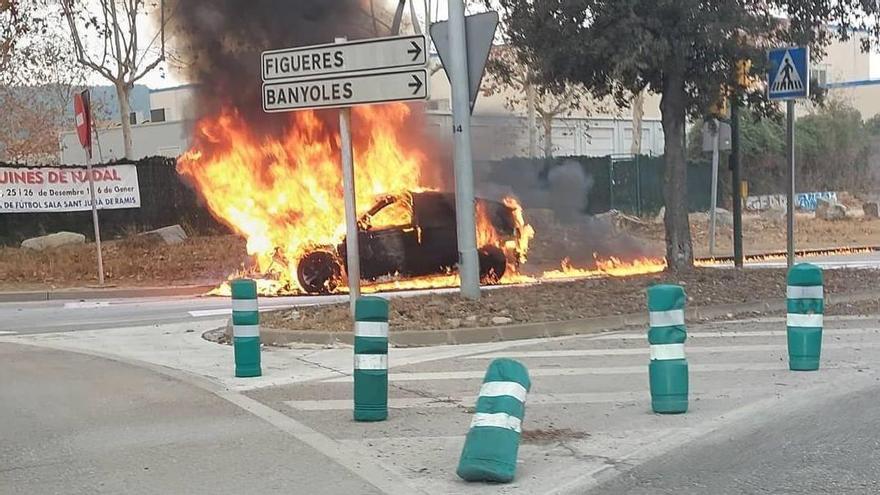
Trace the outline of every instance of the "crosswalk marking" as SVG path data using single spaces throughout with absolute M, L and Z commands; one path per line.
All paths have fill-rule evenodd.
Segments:
M 577 368 L 531 368 L 529 372 L 530 376 L 571 376 L 594 375 L 620 375 L 635 374 L 642 375 L 647 374 L 648 367 L 646 363 L 636 366 L 589 367 Z M 484 378 L 485 370 L 469 370 L 467 371 L 431 372 L 393 372 L 389 374 L 389 380 L 393 382 L 408 381 L 459 380 Z M 689 368 L 692 373 L 736 371 L 788 371 L 788 362 L 780 362 L 761 363 L 691 364 Z M 344 383 L 353 381 L 351 376 L 344 376 L 322 380 L 329 383 Z M 827 365 L 823 364 L 823 369 L 832 369 L 838 366 L 831 364 Z
M 711 338 L 761 337 L 778 337 L 786 335 L 786 330 L 749 331 L 708 331 L 692 332 L 687 335 L 688 339 Z M 826 335 L 857 335 L 875 333 L 880 333 L 880 328 L 874 327 L 868 328 L 826 329 L 822 332 Z M 647 333 L 625 332 L 627 333 L 613 333 L 605 335 L 600 335 L 590 338 L 590 340 L 602 340 L 647 339 Z
M 586 404 L 625 403 L 634 402 L 647 404 L 650 400 L 650 393 L 646 390 L 635 392 L 586 393 L 531 394 L 528 399 L 528 406 L 564 404 Z M 425 397 L 401 398 L 390 398 L 388 404 L 391 409 L 474 407 L 476 400 L 476 396 L 459 398 L 443 397 L 439 398 Z M 346 410 L 352 408 L 353 404 L 352 399 L 331 399 L 327 400 L 294 400 L 283 402 L 289 407 L 302 411 L 319 411 Z M 745 395 L 746 389 L 728 390 L 721 393 L 717 392 L 713 394 L 703 393 L 691 393 L 691 398 L 707 400 L 721 396 L 725 399 L 735 398 Z M 750 393 L 755 389 L 748 389 Z
M 601 349 L 548 350 L 528 351 L 498 352 L 467 356 L 463 359 L 491 359 L 503 357 L 516 359 L 521 358 L 587 357 L 594 356 L 612 356 L 649 355 L 649 346 L 645 346 L 636 348 Z M 687 346 L 687 354 L 702 353 L 722 353 L 745 352 L 786 351 L 785 342 L 777 344 L 737 345 L 723 346 Z M 875 348 L 880 347 L 880 342 L 857 342 L 847 343 L 835 342 L 822 345 L 824 349 L 862 348 Z
M 91 309 L 110 306 L 110 301 L 80 301 L 78 302 L 69 302 L 64 304 L 64 308 L 69 309 Z

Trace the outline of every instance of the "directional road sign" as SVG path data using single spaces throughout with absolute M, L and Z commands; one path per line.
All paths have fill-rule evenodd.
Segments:
M 426 66 L 426 42 L 424 34 L 395 37 L 378 38 L 348 42 L 287 49 L 270 50 L 262 53 L 262 77 L 264 81 L 323 75 L 392 69 L 405 67 Z
M 768 54 L 769 58 L 768 83 L 768 95 L 771 100 L 788 100 L 809 97 L 810 92 L 809 77 L 809 47 L 789 47 L 770 50 Z
M 358 105 L 411 100 L 423 100 L 428 98 L 428 77 L 426 69 L 413 69 L 392 72 L 356 74 L 325 77 L 297 79 L 286 81 L 268 82 L 263 84 L 263 108 L 265 112 L 280 112 L 301 109 L 343 107 Z

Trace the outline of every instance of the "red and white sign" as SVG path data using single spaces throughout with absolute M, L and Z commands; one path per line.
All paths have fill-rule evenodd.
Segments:
M 0 167 L 0 213 L 53 212 L 85 211 L 91 209 L 89 186 L 89 176 L 86 168 L 74 167 L 48 167 L 42 168 Z M 92 168 L 92 178 L 95 184 L 96 203 L 97 209 L 119 209 L 140 207 L 139 185 L 136 165 L 113 165 Z
M 91 131 L 91 118 L 90 99 L 88 89 L 82 92 L 74 95 L 74 104 L 76 128 L 78 137 L 81 144 L 85 150 L 90 160 L 92 157 Z

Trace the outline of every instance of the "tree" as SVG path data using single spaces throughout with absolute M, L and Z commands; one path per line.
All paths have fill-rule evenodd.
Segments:
M 149 7 L 154 13 L 158 9 L 159 19 L 156 32 L 151 36 L 144 32 L 143 25 L 139 23 L 139 17 L 147 14 L 148 7 L 145 0 L 92 0 L 79 5 L 72 0 L 62 0 L 61 2 L 79 64 L 95 72 L 112 83 L 116 90 L 120 109 L 120 117 L 126 158 L 133 159 L 131 128 L 129 117 L 130 111 L 129 95 L 136 82 L 153 70 L 165 59 L 165 24 L 170 16 L 166 18 L 162 4 L 151 3 Z M 99 9 L 91 9 L 85 4 L 98 5 Z
M 483 95 L 502 94 L 505 99 L 505 106 L 512 111 L 526 111 L 529 142 L 529 157 L 534 158 L 537 154 L 537 132 L 536 117 L 540 118 L 543 131 L 543 149 L 545 158 L 551 158 L 553 153 L 552 124 L 557 117 L 570 114 L 583 106 L 587 98 L 585 90 L 578 84 L 551 86 L 542 85 L 539 76 L 528 63 L 523 63 L 523 56 L 516 53 L 513 47 L 506 45 L 497 45 L 492 48 L 486 67 L 486 75 L 481 86 Z
M 856 29 L 869 31 L 865 45 L 880 37 L 880 25 L 877 21 L 880 4 L 858 0 L 837 0 L 831 4 L 824 0 L 484 0 L 490 4 L 497 4 L 504 10 L 506 37 L 532 61 L 543 79 L 551 84 L 581 83 L 597 97 L 612 96 L 622 105 L 626 105 L 631 94 L 645 89 L 661 95 L 660 107 L 665 140 L 666 262 L 672 271 L 693 267 L 693 252 L 687 212 L 687 173 L 684 138 L 686 117 L 702 118 L 722 95 L 722 87 L 738 88 L 735 67 L 740 60 L 751 60 L 750 73 L 759 77 L 766 69 L 766 48 L 773 46 L 809 44 L 814 58 L 821 58 L 824 49 L 835 36 L 846 37 Z M 766 100 L 758 90 L 741 90 L 735 97 L 767 110 Z

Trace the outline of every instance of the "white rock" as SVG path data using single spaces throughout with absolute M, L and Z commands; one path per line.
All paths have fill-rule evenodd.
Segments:
M 826 220 L 838 220 L 845 219 L 847 210 L 845 206 L 832 200 L 823 198 L 819 198 L 817 202 L 816 214 L 816 218 Z
M 503 325 L 511 323 L 513 321 L 512 318 L 500 316 L 490 318 L 493 325 Z
M 143 236 L 148 236 L 159 242 L 170 245 L 183 243 L 188 236 L 180 225 L 174 225 L 165 227 L 139 234 Z
M 84 235 L 77 233 L 63 231 L 44 236 L 27 239 L 21 243 L 21 248 L 39 251 L 56 248 L 62 246 L 69 245 L 84 244 L 86 239 Z

